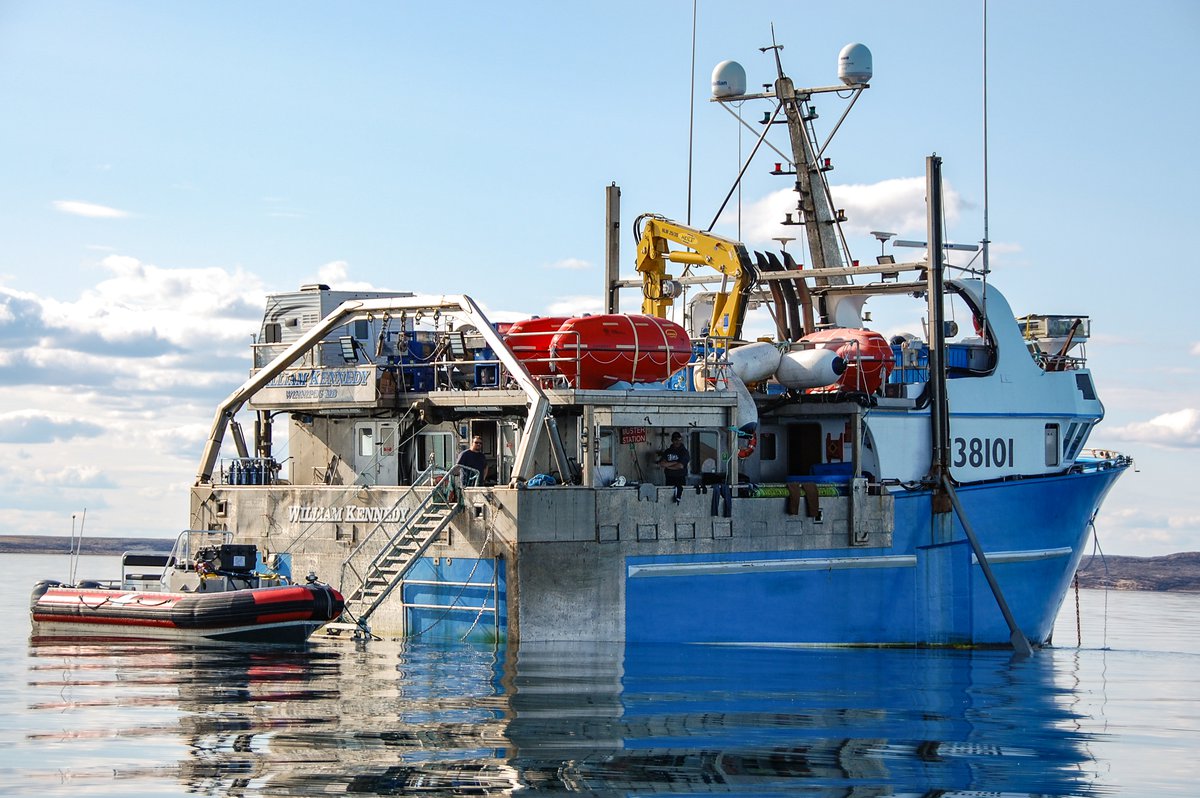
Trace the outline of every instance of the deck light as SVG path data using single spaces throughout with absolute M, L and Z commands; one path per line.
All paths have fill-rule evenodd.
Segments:
M 355 339 L 350 336 L 343 336 L 339 338 L 341 354 L 345 362 L 350 363 L 357 363 L 358 359 L 357 348 Z

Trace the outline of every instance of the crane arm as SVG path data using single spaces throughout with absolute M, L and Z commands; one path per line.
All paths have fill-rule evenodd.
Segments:
M 666 267 L 668 263 L 702 266 L 713 269 L 722 275 L 721 288 L 716 294 L 709 330 L 713 337 L 739 338 L 747 306 L 756 274 L 744 244 L 657 216 L 646 216 L 638 244 L 636 268 L 642 276 L 643 298 L 642 313 L 665 318 L 677 294 Z M 671 250 L 671 243 L 687 248 L 687 250 Z

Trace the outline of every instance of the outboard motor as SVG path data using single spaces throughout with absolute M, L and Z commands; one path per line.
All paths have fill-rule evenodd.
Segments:
M 42 580 L 36 583 L 32 591 L 30 601 L 30 607 L 32 611 L 42 596 L 52 587 L 57 587 L 62 586 L 62 583 L 56 580 L 51 580 Z

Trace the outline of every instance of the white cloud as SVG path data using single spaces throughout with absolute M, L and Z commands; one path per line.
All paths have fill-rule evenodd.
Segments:
M 261 281 L 239 269 L 229 270 L 221 268 L 172 269 L 144 263 L 130 256 L 109 255 L 100 264 L 114 275 L 86 291 L 75 301 L 40 300 L 46 326 L 98 335 L 110 341 L 127 341 L 152 336 L 182 347 L 210 346 L 217 341 L 237 342 L 240 346 L 258 326 L 264 294 Z
M 128 408 L 161 403 L 164 391 L 187 397 L 204 397 L 221 386 L 238 384 L 245 376 L 250 339 L 260 323 L 264 296 L 261 280 L 236 268 L 168 269 L 125 256 L 110 255 L 100 263 L 111 275 L 69 301 L 0 287 L 0 384 L 36 389 L 35 397 L 54 390 L 95 391 L 107 398 L 120 391 Z M 25 397 L 24 404 L 7 404 L 11 408 L 43 406 Z
M 925 177 L 887 179 L 873 184 L 831 185 L 834 208 L 845 210 L 848 220 L 842 227 L 848 235 L 866 235 L 873 230 L 886 230 L 898 233 L 902 237 L 923 237 L 926 228 Z M 800 228 L 783 225 L 786 213 L 795 213 L 797 196 L 792 189 L 780 189 L 742 209 L 742 228 L 745 241 L 763 245 L 777 237 L 797 237 Z M 947 182 L 942 189 L 947 226 L 952 227 L 959 217 L 963 204 L 958 193 Z M 731 218 L 728 211 L 721 221 L 729 222 Z
M 343 260 L 328 262 L 318 268 L 316 282 L 328 285 L 335 290 L 360 291 L 370 291 L 379 290 L 371 282 L 355 281 L 349 280 L 349 263 Z
M 129 212 L 106 206 L 82 201 L 70 200 L 58 200 L 53 202 L 54 207 L 61 212 L 89 218 L 125 218 L 129 216 Z
M 1195 342 L 1192 346 L 1190 351 L 1192 355 L 1200 356 L 1200 342 Z
M 566 258 L 547 265 L 547 268 L 563 270 L 583 270 L 590 269 L 593 265 L 588 261 L 577 258 Z
M 38 469 L 34 471 L 32 477 L 34 482 L 40 485 L 51 487 L 93 488 L 109 488 L 114 487 L 113 483 L 105 476 L 99 468 L 92 466 L 67 466 L 59 469 L 49 471 Z
M 490 308 L 486 303 L 480 302 L 479 305 L 484 314 L 491 323 L 511 323 L 528 319 L 532 316 L 528 311 L 516 311 Z
M 1191 531 L 1194 530 L 1200 530 L 1200 515 L 1192 514 L 1194 515 L 1172 516 L 1168 518 L 1168 526 L 1172 529 L 1179 529 Z
M 1105 434 L 1121 440 L 1135 441 L 1172 448 L 1187 448 L 1200 447 L 1200 410 L 1193 408 L 1185 408 L 1180 410 L 1159 415 L 1146 422 L 1137 422 L 1119 427 L 1106 429 Z
M 93 437 L 100 434 L 103 430 L 101 426 L 81 419 L 34 410 L 23 410 L 0 413 L 0 443 L 47 443 L 81 437 Z
M 992 241 L 989 247 L 989 266 L 993 271 L 999 269 L 1028 268 L 1031 264 L 1025 254 L 1023 248 L 1020 244 L 1008 242 L 998 242 Z M 966 243 L 976 243 L 974 242 L 962 242 Z
M 1184 551 L 1195 551 L 1200 540 L 1200 515 L 1157 511 L 1151 506 L 1139 503 L 1139 506 L 1119 508 L 1104 506 L 1097 520 L 1096 528 L 1101 550 L 1107 553 L 1140 556 L 1159 556 Z
M 577 316 L 585 314 L 598 314 L 604 311 L 602 298 L 590 296 L 569 296 L 560 298 L 547 307 L 546 315 L 557 316 Z

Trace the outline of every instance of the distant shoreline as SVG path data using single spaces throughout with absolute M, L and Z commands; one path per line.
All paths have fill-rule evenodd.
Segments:
M 1109 555 L 1104 558 L 1085 556 L 1078 572 L 1079 585 L 1083 588 L 1151 591 L 1162 592 L 1200 592 L 1200 552 L 1186 552 L 1158 557 L 1137 557 Z M 85 537 L 79 543 L 80 553 L 86 555 L 120 555 L 128 551 L 157 552 L 168 553 L 173 546 L 173 538 Z M 0 553 L 70 554 L 72 540 L 69 536 L 0 535 Z
M 1107 555 L 1102 558 L 1098 556 L 1085 556 L 1080 565 L 1078 576 L 1080 587 L 1089 588 L 1167 592 L 1200 592 L 1200 552 L 1184 552 L 1158 557 L 1138 557 Z
M 119 537 L 85 537 L 76 540 L 81 555 L 120 555 L 128 551 L 157 552 L 169 553 L 174 543 L 174 539 L 168 538 L 159 539 L 151 538 Z M 67 536 L 7 535 L 0 535 L 0 553 L 69 554 L 72 549 L 72 538 Z

